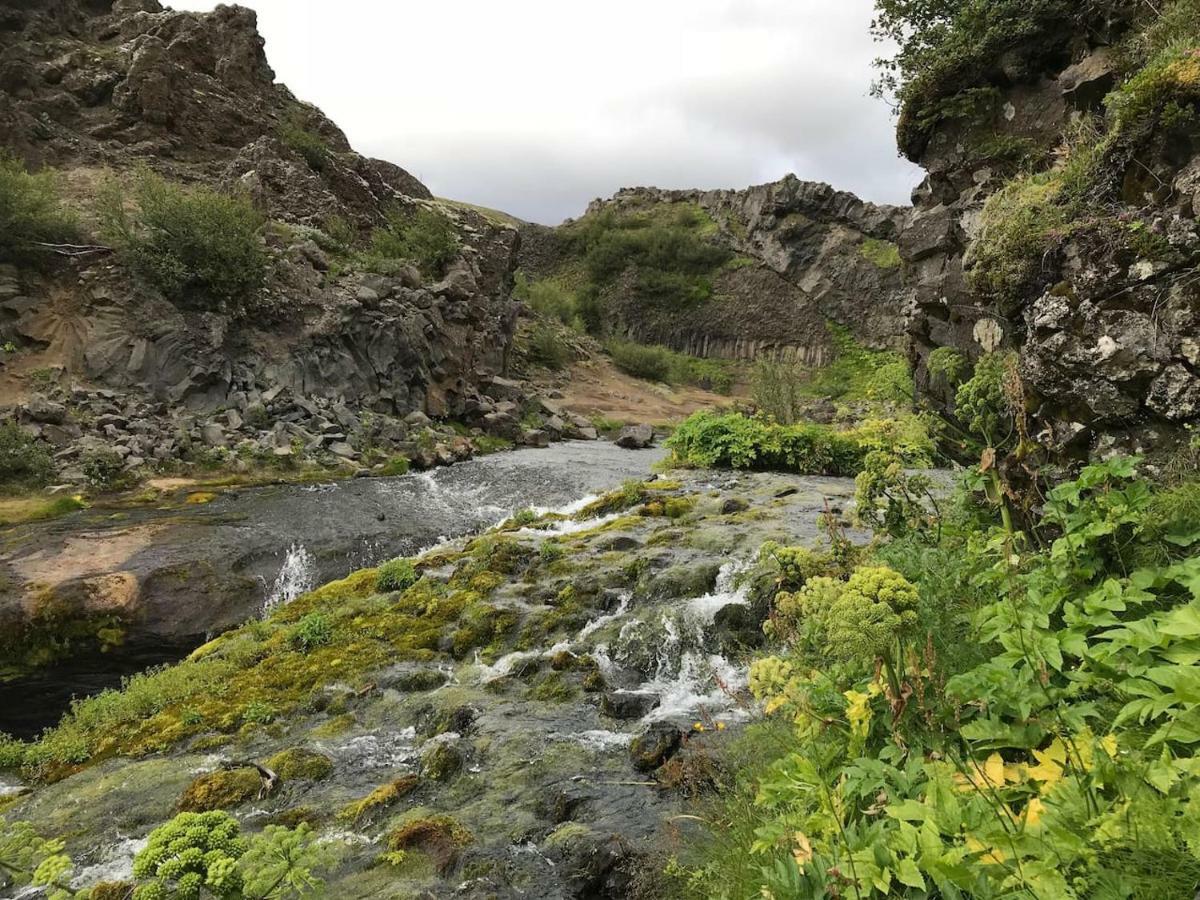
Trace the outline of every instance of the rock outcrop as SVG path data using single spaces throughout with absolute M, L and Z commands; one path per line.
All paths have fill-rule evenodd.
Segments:
M 953 348 L 971 361 L 992 350 L 1016 350 L 1019 375 L 1029 395 L 1032 434 L 1051 450 L 1084 457 L 1113 447 L 1135 451 L 1165 449 L 1186 435 L 1183 426 L 1200 421 L 1200 357 L 1196 337 L 1200 323 L 1200 295 L 1194 270 L 1200 259 L 1200 130 L 1193 115 L 1164 116 L 1149 102 L 1136 118 L 1103 99 L 1135 74 L 1109 44 L 1128 23 L 1107 19 L 1085 36 L 1067 31 L 1028 45 L 1038 52 L 1020 66 L 1001 59 L 976 91 L 982 99 L 969 114 L 940 117 L 920 136 L 901 130 L 902 148 L 929 173 L 914 195 L 915 212 L 899 243 L 916 301 L 908 324 L 920 389 L 935 402 L 952 406 L 953 388 L 929 370 L 930 355 L 939 348 Z M 1180 81 L 1181 108 L 1194 107 L 1195 89 Z M 1071 190 L 1082 196 L 1072 209 L 1063 199 Z M 1171 99 L 1169 86 L 1154 103 Z
M 875 348 L 903 349 L 905 293 L 895 242 L 907 218 L 907 209 L 869 204 L 849 193 L 789 176 L 777 182 L 738 190 L 665 190 L 653 188 L 624 188 L 608 200 L 593 201 L 584 219 L 610 213 L 620 216 L 663 215 L 673 207 L 698 209 L 711 220 L 712 232 L 708 239 L 731 252 L 732 260 L 712 275 L 712 297 L 680 309 L 645 304 L 634 288 L 631 272 L 605 294 L 613 315 L 612 328 L 634 340 L 660 344 L 697 356 L 750 360 L 764 355 L 816 365 L 829 361 L 836 349 L 826 323 L 843 327 L 860 343 Z M 551 273 L 570 260 L 573 252 L 563 236 L 572 226 L 561 229 L 524 227 L 520 266 L 536 278 Z
M 182 413 L 250 419 L 258 410 L 278 411 L 272 445 L 322 443 L 321 434 L 358 434 L 363 413 L 383 418 L 402 441 L 404 416 L 457 417 L 480 423 L 497 409 L 485 388 L 505 371 L 517 313 L 509 295 L 519 238 L 515 228 L 457 206 L 435 201 L 425 186 L 396 165 L 355 154 L 338 126 L 274 81 L 252 10 L 222 6 L 207 14 L 170 11 L 153 0 L 119 0 L 109 3 L 57 0 L 51 3 L 19 3 L 0 12 L 0 132 L 6 145 L 32 167 L 53 166 L 63 171 L 70 197 L 85 208 L 105 171 L 121 173 L 145 165 L 172 181 L 203 184 L 247 193 L 271 221 L 264 236 L 271 272 L 252 318 L 184 309 L 136 280 L 111 256 L 91 255 L 40 271 L 0 267 L 0 373 L 16 397 L 29 371 L 52 372 L 69 388 L 130 392 L 169 416 Z M 441 280 L 424 280 L 411 266 L 386 275 L 332 271 L 322 233 L 335 225 L 364 235 L 396 208 L 432 208 L 453 221 L 462 249 Z M 338 422 L 334 409 L 350 410 L 356 423 Z

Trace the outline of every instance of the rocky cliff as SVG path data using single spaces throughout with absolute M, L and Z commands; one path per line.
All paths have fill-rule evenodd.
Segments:
M 355 458 L 367 444 L 405 440 L 409 414 L 480 418 L 496 411 L 484 390 L 503 370 L 516 316 L 508 294 L 519 239 L 515 228 L 433 198 L 420 182 L 395 165 L 356 154 L 336 125 L 274 80 L 252 10 L 223 6 L 208 14 L 173 12 L 150 0 L 7 3 L 0 15 L 0 132 L 6 145 L 30 166 L 61 170 L 71 201 L 86 212 L 105 174 L 148 167 L 170 180 L 245 193 L 269 219 L 264 238 L 270 270 L 256 314 L 248 317 L 182 307 L 130 275 L 118 258 L 97 251 L 39 270 L 0 267 L 0 380 L 9 399 L 29 394 L 31 373 L 60 382 L 58 401 L 111 417 L 100 431 L 88 428 L 95 414 L 64 425 L 59 414 L 24 410 L 24 420 L 62 450 L 87 450 L 78 443 L 81 432 L 139 462 L 153 453 L 170 458 L 188 442 L 287 454 L 293 446 Z M 410 266 L 385 275 L 363 273 L 327 253 L 335 226 L 359 240 L 395 210 L 430 208 L 452 220 L 460 250 L 441 278 L 424 278 Z
M 1174 23 L 1147 8 L 1135 14 L 1116 2 L 1082 5 L 1037 22 L 1033 35 L 992 36 L 967 78 L 927 80 L 921 91 L 911 91 L 900 124 L 900 147 L 929 173 L 914 195 L 915 212 L 899 243 L 916 301 L 909 323 L 920 388 L 936 402 L 952 407 L 954 382 L 944 376 L 945 353 L 956 350 L 969 362 L 992 350 L 1015 350 L 1036 438 L 1051 449 L 1083 456 L 1115 446 L 1136 450 L 1171 447 L 1200 417 L 1200 296 L 1195 271 L 1200 255 L 1200 130 L 1195 113 L 1200 86 L 1193 18 Z
M 894 242 L 906 222 L 907 209 L 869 204 L 849 193 L 789 176 L 777 182 L 738 190 L 664 190 L 653 188 L 625 188 L 608 200 L 595 200 L 581 219 L 554 230 L 526 227 L 520 266 L 535 277 L 571 276 L 573 267 L 595 265 L 586 232 L 608 221 L 616 231 L 644 222 L 659 226 L 692 209 L 696 217 L 687 224 L 697 239 L 727 251 L 704 275 L 709 287 L 699 300 L 664 302 L 638 287 L 643 274 L 633 262 L 601 291 L 608 314 L 606 325 L 619 334 L 647 343 L 659 343 L 693 355 L 747 360 L 764 355 L 818 364 L 828 360 L 835 349 L 826 323 L 844 326 L 859 342 L 874 347 L 903 348 L 905 290 Z M 671 235 L 661 241 L 670 247 Z

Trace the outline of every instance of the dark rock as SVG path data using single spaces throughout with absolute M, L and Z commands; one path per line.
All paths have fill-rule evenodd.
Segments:
M 66 420 L 66 409 L 64 405 L 51 400 L 41 395 L 34 395 L 21 407 L 25 418 L 33 422 L 60 425 Z
M 644 772 L 651 772 L 660 766 L 679 750 L 682 742 L 682 731 L 676 726 L 668 722 L 659 721 L 650 724 L 645 731 L 634 738 L 630 745 L 630 758 L 635 769 Z
M 660 699 L 657 694 L 646 692 L 622 691 L 613 691 L 603 695 L 601 699 L 601 712 L 612 718 L 623 720 L 640 719 L 660 704 Z
M 622 428 L 615 441 L 617 446 L 627 449 L 642 449 L 652 446 L 655 437 L 653 427 L 644 424 L 626 426 Z
M 744 604 L 729 604 L 718 610 L 714 618 L 711 633 L 721 654 L 730 656 L 738 652 L 759 647 L 763 644 L 765 638 L 760 622 L 755 616 L 750 607 Z
M 722 502 L 721 509 L 721 513 L 727 515 L 742 512 L 749 508 L 749 503 L 742 498 L 734 497 L 728 497 Z

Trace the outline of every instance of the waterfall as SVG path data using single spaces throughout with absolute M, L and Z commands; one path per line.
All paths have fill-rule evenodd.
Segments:
M 313 589 L 317 579 L 317 571 L 315 561 L 304 545 L 293 544 L 289 549 L 264 603 L 263 610 L 264 617 L 279 606 L 289 603 L 297 597 Z

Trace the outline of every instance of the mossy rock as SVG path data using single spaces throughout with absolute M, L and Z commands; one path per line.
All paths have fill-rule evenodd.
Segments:
M 257 797 L 262 787 L 262 781 L 256 771 L 250 768 L 239 768 L 209 773 L 198 777 L 185 789 L 177 804 L 179 812 L 203 812 L 233 808 Z
M 357 825 L 369 820 L 377 814 L 391 807 L 401 799 L 412 793 L 421 784 L 418 776 L 409 774 L 401 777 L 392 782 L 377 787 L 371 793 L 360 799 L 347 804 L 336 814 L 340 820 L 352 822 Z
M 720 566 L 714 562 L 703 562 L 692 565 L 678 565 L 672 566 L 649 580 L 646 591 L 652 599 L 661 601 L 670 599 L 699 597 L 711 592 L 714 587 Z
M 528 699 L 545 702 L 562 703 L 575 699 L 578 695 L 578 688 L 560 671 L 551 671 L 545 675 L 533 686 L 529 690 L 526 695 Z
M 127 900 L 132 895 L 135 885 L 129 882 L 110 882 L 106 881 L 95 884 L 91 887 L 90 892 L 86 894 L 87 900 Z
M 439 874 L 445 874 L 453 868 L 461 849 L 474 841 L 470 831 L 457 820 L 447 815 L 416 816 L 394 827 L 386 836 L 386 844 L 390 852 L 415 850 L 430 856 Z
M 423 775 L 432 780 L 442 782 L 448 781 L 458 775 L 465 763 L 461 751 L 450 743 L 439 742 L 423 754 L 421 758 L 421 767 Z
M 298 806 L 277 813 L 269 817 L 268 824 L 279 825 L 286 828 L 294 829 L 300 825 L 305 824 L 315 828 L 324 820 L 325 816 L 321 813 L 309 806 Z
M 333 761 L 328 757 L 318 752 L 304 748 L 289 748 L 274 755 L 266 762 L 266 767 L 276 772 L 284 781 L 293 780 L 321 780 L 329 776 L 333 771 Z

